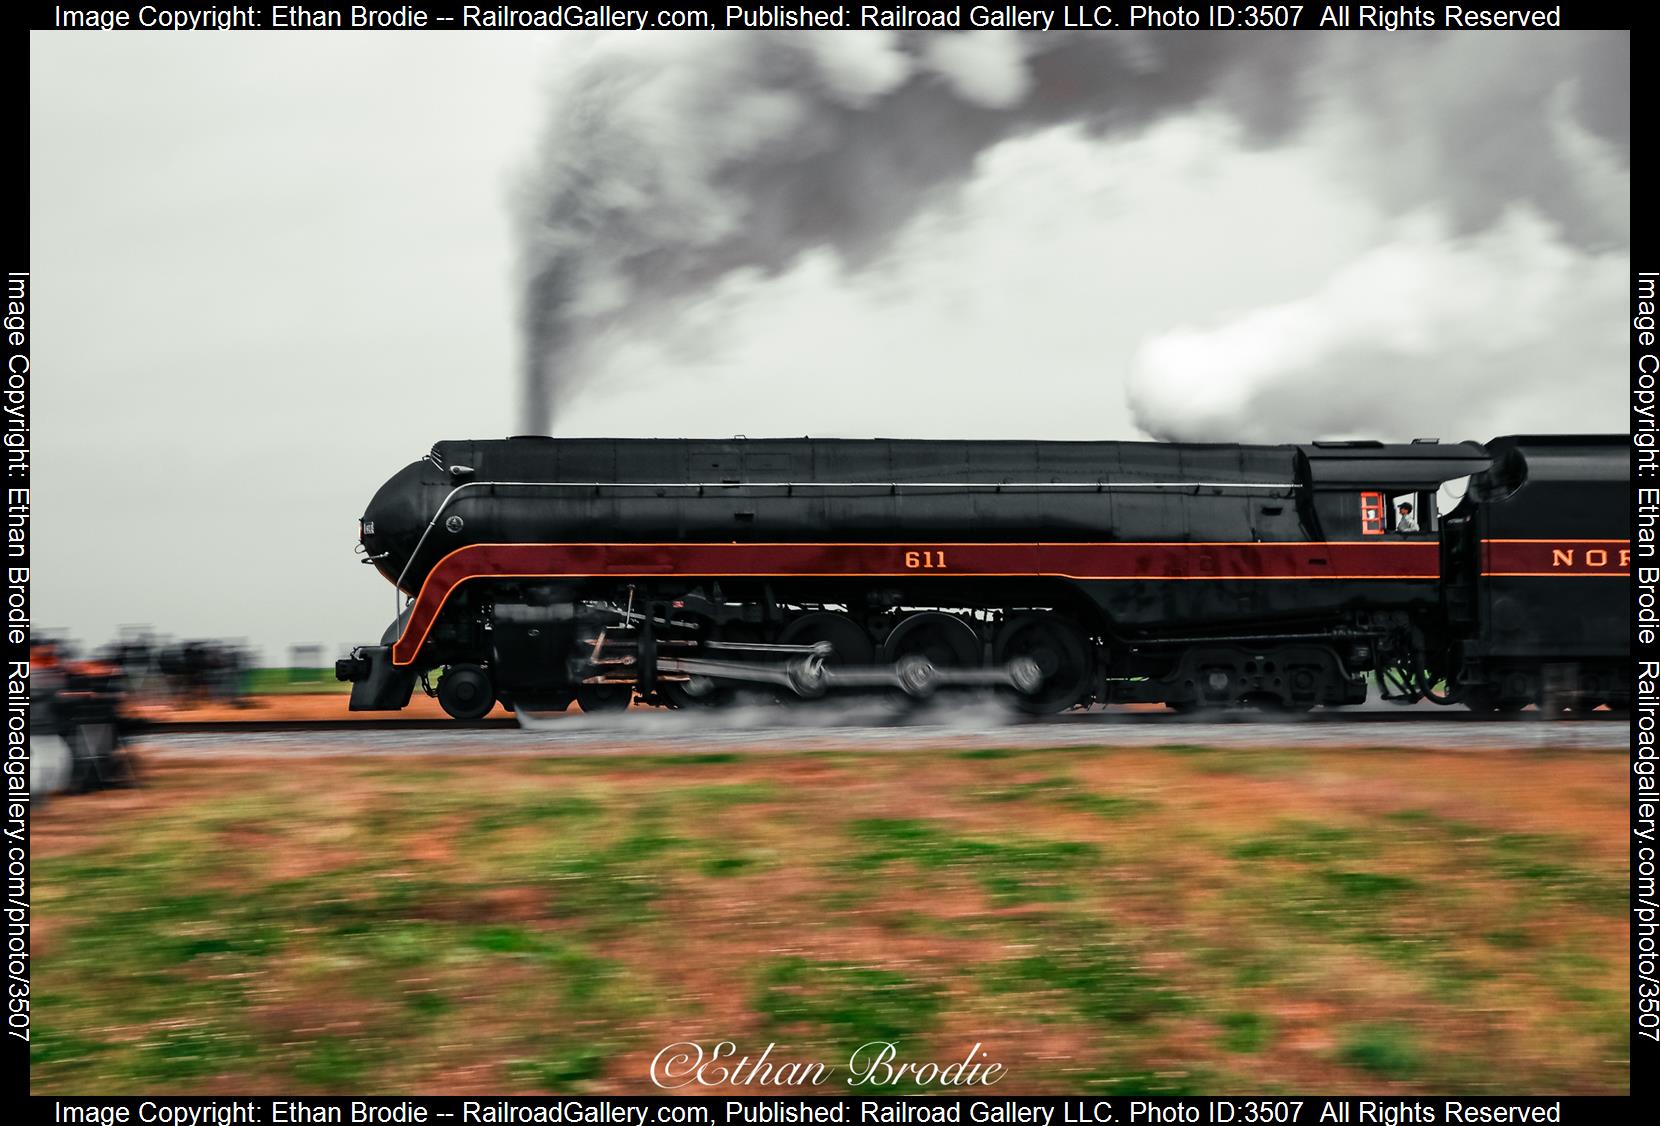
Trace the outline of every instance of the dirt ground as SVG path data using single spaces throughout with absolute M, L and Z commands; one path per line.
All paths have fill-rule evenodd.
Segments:
M 285 722 L 320 722 L 400 719 L 427 720 L 448 718 L 436 699 L 428 697 L 417 688 L 407 708 L 397 712 L 354 712 L 349 710 L 349 692 L 291 693 L 248 696 L 239 706 L 221 702 L 183 703 L 168 701 L 136 702 L 129 709 L 133 715 L 155 722 L 220 724 L 225 723 L 272 721 Z M 491 711 L 489 718 L 511 718 L 512 714 L 498 706 Z
M 977 1050 L 1008 1069 L 991 1094 L 1262 1092 L 1620 1092 L 1628 1090 L 1625 770 L 1621 753 L 1532 749 L 1489 753 L 1167 747 L 720 754 L 608 758 L 237 759 L 231 743 L 222 756 L 150 762 L 141 788 L 53 800 L 35 821 L 35 1091 L 627 1092 L 648 1089 L 661 1049 L 677 1042 L 831 1066 L 824 1082 L 688 1085 L 702 1092 L 848 1091 L 849 1056 L 861 1043 L 897 1043 L 901 1060 L 951 1062 Z M 857 1091 L 940 1089 L 908 1082 Z

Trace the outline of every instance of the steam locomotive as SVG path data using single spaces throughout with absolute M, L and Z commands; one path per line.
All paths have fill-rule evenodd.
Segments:
M 612 440 L 530 437 L 441 443 L 387 481 L 362 515 L 359 550 L 398 590 L 397 615 L 378 645 L 360 647 L 336 666 L 356 710 L 399 710 L 420 681 L 456 719 L 477 718 L 493 708 L 606 710 L 640 702 L 678 708 L 713 707 L 758 692 L 791 701 L 842 692 L 910 697 L 988 689 L 1037 714 L 1097 703 L 1161 703 L 1177 710 L 1246 707 L 1295 710 L 1362 703 L 1374 678 L 1386 699 L 1558 712 L 1629 706 L 1630 453 L 1620 436 L 1509 436 L 1483 443 L 1349 441 L 1286 445 L 894 440 Z M 1443 513 L 1440 497 L 1463 482 L 1463 496 Z

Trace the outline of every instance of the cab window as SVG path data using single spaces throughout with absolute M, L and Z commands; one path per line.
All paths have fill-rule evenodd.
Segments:
M 1393 493 L 1382 489 L 1373 491 L 1363 491 L 1360 495 L 1360 522 L 1362 534 L 1369 536 L 1413 536 L 1433 533 L 1436 528 L 1436 506 L 1434 492 L 1421 492 Z

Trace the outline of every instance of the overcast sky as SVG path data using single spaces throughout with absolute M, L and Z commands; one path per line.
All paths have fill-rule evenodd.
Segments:
M 1083 42 L 986 37 L 361 34 L 36 35 L 32 41 L 31 169 L 34 312 L 35 621 L 95 643 L 136 622 L 179 636 L 245 637 L 275 659 L 294 645 L 374 642 L 394 609 L 388 586 L 352 556 L 357 517 L 377 484 L 438 440 L 522 431 L 528 346 L 552 433 L 1296 440 L 1320 436 L 1485 438 L 1505 432 L 1623 428 L 1625 278 L 1628 272 L 1629 45 L 1625 36 L 1495 34 L 1101 37 Z

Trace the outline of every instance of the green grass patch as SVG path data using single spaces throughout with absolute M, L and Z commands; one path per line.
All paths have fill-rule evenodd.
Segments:
M 65 998 L 49 1003 L 37 996 L 34 1000 L 35 1020 L 29 1043 L 30 1069 L 40 1069 L 42 1073 L 72 1076 L 95 1066 L 115 1047 L 109 1043 L 77 1032 L 56 1027 L 53 1014 L 59 1007 L 71 1003 Z
M 1252 837 L 1237 842 L 1228 849 L 1228 855 L 1237 860 L 1288 860 L 1303 863 L 1314 863 L 1363 855 L 1369 850 L 1353 830 L 1342 827 L 1303 822 L 1290 822 L 1273 832 Z
M 1221 1014 L 1217 1021 L 1221 1029 L 1220 1046 L 1227 1051 L 1237 1053 L 1256 1053 L 1266 1047 L 1272 1039 L 1272 1021 L 1262 1013 L 1246 1010 L 1238 1010 Z
M 361 1090 L 368 1076 L 385 1058 L 386 1047 L 380 1042 L 326 1035 L 306 1043 L 292 1066 L 292 1074 L 302 1085 L 328 1091 Z
M 1431 811 L 1419 808 L 1411 808 L 1391 812 L 1385 815 L 1385 821 L 1406 825 L 1422 827 L 1446 835 L 1465 838 L 1479 836 L 1484 833 L 1479 827 L 1469 823 L 1444 817 Z
M 1414 961 L 1444 943 L 1442 931 L 1403 926 L 1398 919 L 1415 885 L 1381 873 L 1319 869 L 1282 875 L 1248 892 L 1237 888 L 1234 893 L 1267 920 L 1283 920 L 1301 929 L 1335 939 L 1364 943 L 1385 956 Z
M 220 1019 L 203 1021 L 187 1026 L 146 1034 L 124 1061 L 130 1079 L 147 1084 L 169 1084 L 181 1079 L 199 1078 L 237 1070 L 255 1058 L 257 1053 L 254 1041 L 238 1023 Z
M 1191 1007 L 1188 999 L 1158 975 L 1141 969 L 1133 954 L 1092 923 L 1044 927 L 1039 950 L 986 968 L 987 991 L 995 995 L 1019 995 L 1033 1012 L 1060 1006 L 1089 1022 L 1112 1025 L 1139 1024 L 1162 1014 L 1180 1013 Z
M 766 803 L 777 799 L 778 793 L 771 784 L 763 782 L 751 782 L 693 786 L 678 791 L 673 795 L 677 802 L 685 802 L 693 805 L 705 812 L 717 812 L 743 805 Z
M 486 811 L 473 819 L 469 828 L 470 833 L 482 835 L 525 826 L 536 826 L 571 818 L 587 819 L 599 816 L 604 808 L 593 798 L 578 794 L 561 794 L 550 796 L 538 796 L 508 803 L 498 801 L 491 804 Z
M 1391 956 L 1416 957 L 1440 942 L 1439 934 L 1398 927 L 1396 917 L 1404 904 L 1425 898 L 1438 903 L 1445 896 L 1411 877 L 1363 866 L 1390 852 L 1386 835 L 1346 827 L 1289 821 L 1272 832 L 1243 839 L 1227 847 L 1227 855 L 1244 869 L 1247 878 L 1228 892 L 1233 899 L 1250 904 L 1253 911 L 1287 920 L 1299 927 L 1384 948 Z
M 698 870 L 704 876 L 719 879 L 741 875 L 751 870 L 757 865 L 757 861 L 751 856 L 733 853 L 722 853 L 707 856 L 698 862 Z
M 1323 870 L 1320 876 L 1330 884 L 1338 895 L 1349 901 L 1362 903 L 1391 897 L 1413 889 L 1418 885 L 1412 880 L 1405 877 L 1383 873 L 1353 870 Z
M 537 931 L 522 927 L 501 925 L 474 929 L 464 939 L 472 949 L 488 955 L 506 955 L 524 959 L 543 968 L 542 978 L 555 1001 L 566 1009 L 577 1013 L 620 981 L 620 969 L 610 960 L 592 952 L 585 946 L 553 931 Z
M 664 854 L 683 848 L 687 842 L 642 825 L 633 833 L 609 845 L 568 849 L 549 859 L 541 868 L 538 879 L 552 894 L 554 914 L 608 929 L 635 925 L 647 917 L 663 893 L 672 868 Z
M 1580 851 L 1574 842 L 1563 837 L 1526 834 L 1500 834 L 1488 842 L 1489 865 L 1503 878 L 1527 886 L 1540 898 L 1585 908 L 1605 914 L 1622 914 L 1628 905 L 1629 884 L 1599 876 L 1564 860 L 1577 857 Z
M 1062 807 L 1085 811 L 1107 819 L 1116 819 L 1146 812 L 1156 807 L 1156 803 L 1137 798 L 1099 793 L 1091 790 L 1076 779 L 1061 774 L 1044 778 L 974 791 L 974 796 L 983 801 L 999 803 L 1012 802 L 1042 802 Z
M 934 982 L 917 980 L 890 969 L 793 957 L 776 960 L 763 969 L 754 997 L 754 1008 L 777 1028 L 810 1028 L 818 1030 L 828 1042 L 845 1049 L 873 1042 L 901 1044 L 931 1028 L 943 1004 L 943 990 Z
M 512 1061 L 508 1071 L 522 1082 L 539 1090 L 561 1092 L 601 1075 L 619 1047 L 608 1042 L 561 1039 L 548 1046 L 538 1058 Z
M 1158 808 L 1158 803 L 1141 798 L 1122 795 L 1104 794 L 1087 790 L 1064 795 L 1057 799 L 1060 805 L 1081 810 L 1102 818 L 1112 820 L 1140 815 Z
M 1398 1025 L 1372 1025 L 1353 1029 L 1344 1037 L 1339 1055 L 1342 1062 L 1372 1075 L 1395 1080 L 1409 1080 L 1419 1076 L 1425 1065 L 1425 1058 L 1412 1030 Z
M 352 684 L 336 680 L 333 667 L 323 668 L 255 668 L 247 670 L 243 675 L 241 688 L 245 695 L 308 694 L 321 693 L 345 693 L 351 690 Z
M 1485 868 L 1512 884 L 1534 901 L 1532 910 L 1547 911 L 1566 905 L 1606 914 L 1622 914 L 1628 906 L 1629 886 L 1625 880 L 1595 873 L 1585 866 L 1582 846 L 1570 837 L 1547 834 L 1500 833 L 1468 822 L 1442 817 L 1426 810 L 1411 809 L 1390 814 L 1390 820 L 1418 827 L 1434 835 L 1460 858 L 1461 866 Z
M 958 834 L 942 822 L 907 819 L 863 819 L 851 824 L 851 834 L 862 849 L 847 866 L 864 879 L 893 864 L 908 864 L 925 873 L 937 875 L 958 874 L 977 883 L 994 902 L 1001 905 L 1070 901 L 1078 896 L 1077 882 L 1098 860 L 1098 848 L 1091 843 L 1020 838 L 989 839 Z
M 1238 748 L 1177 743 L 1159 745 L 1156 749 L 1164 753 L 1186 757 L 1203 757 L 1205 770 L 1216 773 L 1274 777 L 1305 772 L 1317 763 L 1317 758 L 1306 751 L 1284 748 Z

